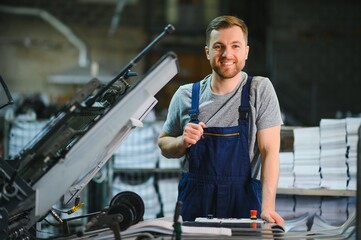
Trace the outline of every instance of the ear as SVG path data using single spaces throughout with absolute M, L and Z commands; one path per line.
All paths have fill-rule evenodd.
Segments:
M 246 46 L 245 56 L 245 60 L 249 59 L 248 58 L 249 50 L 249 45 Z
M 208 61 L 209 59 L 210 61 L 209 50 L 208 46 L 205 46 L 204 50 L 205 48 L 205 53 Z

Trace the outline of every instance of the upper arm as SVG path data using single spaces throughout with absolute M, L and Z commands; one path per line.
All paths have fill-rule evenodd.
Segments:
M 160 138 L 164 137 L 169 136 L 169 134 L 163 131 L 161 131 L 158 138 Z
M 264 191 L 268 192 L 272 190 L 269 189 L 271 185 L 271 189 L 277 188 L 277 184 L 279 173 L 279 160 L 280 138 L 280 126 L 273 126 L 275 127 L 266 128 L 258 131 L 257 135 L 257 139 L 261 157 L 262 170 L 261 173 L 261 179 L 262 185 L 266 186 Z
M 257 141 L 259 149 L 263 159 L 268 154 L 277 154 L 279 153 L 280 145 L 280 134 L 281 126 L 276 126 L 268 128 L 262 129 L 257 132 Z
M 166 143 L 167 141 L 166 142 L 166 137 L 169 137 L 170 135 L 164 131 L 162 130 L 159 135 L 158 138 L 158 146 L 162 149 Z

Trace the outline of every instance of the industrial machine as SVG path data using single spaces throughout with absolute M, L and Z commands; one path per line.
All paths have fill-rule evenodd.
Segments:
M 31 239 L 29 229 L 51 212 L 52 207 L 61 197 L 65 196 L 65 202 L 69 203 L 77 198 L 80 192 L 109 159 L 133 128 L 142 126 L 142 120 L 158 101 L 153 97 L 161 88 L 177 74 L 179 68 L 176 53 L 169 52 L 164 55 L 144 74 L 138 77 L 131 69 L 148 51 L 166 35 L 172 33 L 175 28 L 171 25 L 167 25 L 163 31 L 108 83 L 103 84 L 97 79 L 93 79 L 87 84 L 66 104 L 62 108 L 41 131 L 15 158 L 10 161 L 0 159 L 0 239 Z M 112 201 L 110 210 L 97 213 L 99 220 L 121 223 L 115 225 L 115 232 L 119 232 L 119 226 L 131 218 L 117 215 L 122 209 L 122 204 L 130 203 L 135 204 L 136 209 L 142 211 L 142 201 L 138 199 L 136 195 L 128 193 L 120 196 L 116 196 Z M 1 79 L 2 87 L 1 100 L 4 106 L 12 102 L 11 96 L 5 84 Z M 143 217 L 136 216 L 129 224 L 139 221 Z M 129 206 L 126 210 L 133 209 Z M 106 217 L 110 216 L 110 220 Z

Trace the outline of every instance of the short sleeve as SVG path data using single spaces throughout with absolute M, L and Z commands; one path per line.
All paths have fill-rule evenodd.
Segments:
M 256 92 L 256 99 L 255 103 L 256 115 L 256 123 L 257 129 L 263 129 L 281 125 L 283 124 L 278 98 L 276 94 L 275 90 L 271 82 L 268 78 L 261 78 L 261 80 L 256 82 L 255 90 Z
M 191 104 L 191 84 L 187 84 L 178 88 L 174 94 L 170 102 L 168 110 L 167 117 L 162 130 L 169 135 L 175 137 L 179 136 L 183 133 L 183 129 L 186 124 L 189 120 L 188 111 Z

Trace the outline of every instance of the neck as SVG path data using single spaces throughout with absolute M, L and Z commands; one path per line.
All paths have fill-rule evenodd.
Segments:
M 232 78 L 222 78 L 217 75 L 213 74 L 212 73 L 211 84 L 211 90 L 215 93 L 220 95 L 224 95 L 229 93 L 231 92 L 237 87 L 241 80 L 241 75 L 239 74 Z

